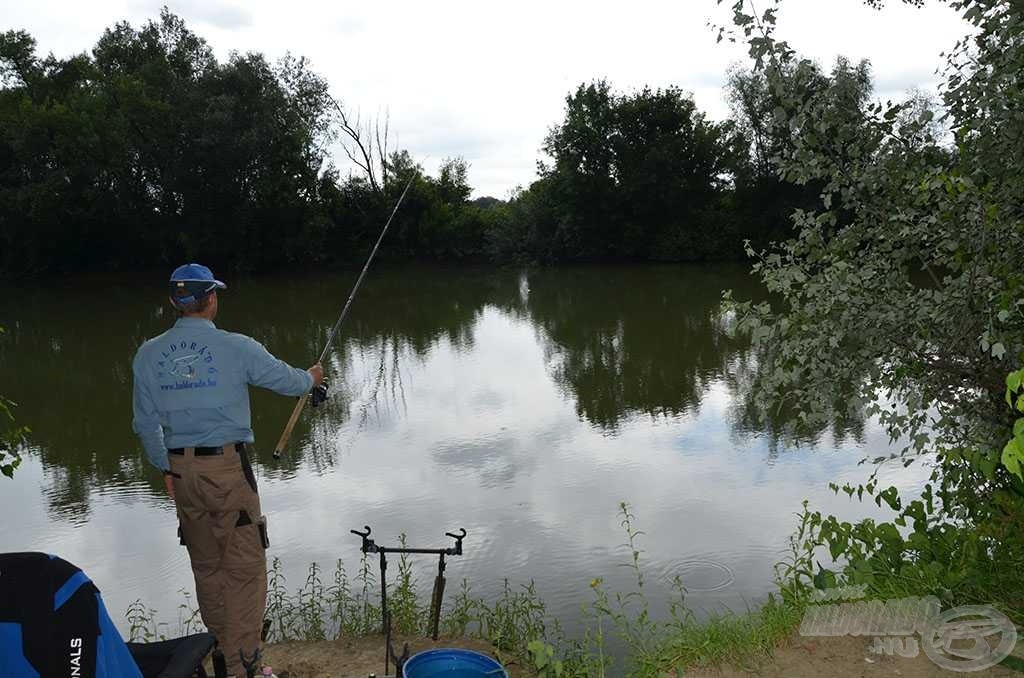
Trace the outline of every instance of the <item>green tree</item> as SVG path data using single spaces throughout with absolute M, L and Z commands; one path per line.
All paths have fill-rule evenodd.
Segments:
M 718 221 L 708 217 L 723 193 L 730 149 L 726 139 L 729 127 L 708 122 L 690 97 L 675 87 L 660 91 L 646 88 L 632 94 L 616 95 L 605 80 L 580 86 L 567 100 L 565 120 L 550 131 L 543 147 L 552 164 L 540 168 L 554 212 L 538 226 L 548 231 L 537 235 L 548 243 L 547 259 L 636 258 L 699 259 L 711 253 Z
M 550 182 L 538 179 L 525 189 L 518 187 L 512 191 L 509 202 L 498 212 L 486 234 L 485 251 L 490 260 L 523 263 L 541 261 L 550 261 L 552 257 L 550 242 L 555 209 Z
M 557 195 L 556 210 L 547 224 L 548 232 L 543 234 L 548 250 L 546 258 L 593 257 L 607 255 L 611 243 L 615 241 L 619 227 L 614 200 L 615 192 L 613 137 L 616 133 L 613 95 L 609 84 L 604 80 L 579 88 L 566 99 L 566 115 L 562 124 L 552 129 L 545 141 L 543 151 L 552 158 L 552 166 L 539 165 L 542 177 L 550 183 L 552 192 Z
M 2 222 L 0 264 L 8 275 L 163 264 L 201 255 L 214 263 L 242 268 L 307 261 L 318 256 L 329 228 L 325 216 L 322 178 L 331 174 L 325 158 L 330 135 L 328 86 L 300 59 L 288 57 L 272 65 L 259 54 L 232 54 L 226 63 L 218 63 L 207 43 L 165 8 L 159 19 L 137 29 L 123 22 L 104 32 L 90 56 L 36 58 L 34 41 L 22 31 L 0 35 L 0 218 Z
M 1024 250 L 1020 188 L 1024 183 L 1024 96 L 1015 85 L 1024 69 L 1024 14 L 1018 4 L 993 0 L 951 0 L 977 32 L 951 51 L 942 92 L 954 147 L 938 148 L 932 112 L 913 100 L 892 104 L 870 103 L 863 94 L 861 71 L 843 63 L 825 88 L 806 86 L 817 79 L 815 66 L 775 37 L 775 7 L 756 15 L 741 1 L 732 6 L 737 33 L 749 42 L 756 69 L 765 78 L 778 105 L 770 119 L 771 135 L 793 134 L 777 156 L 778 172 L 792 182 L 821 185 L 819 204 L 794 215 L 795 237 L 767 251 L 754 251 L 755 269 L 781 304 L 738 304 L 742 322 L 761 348 L 761 372 L 756 388 L 762 403 L 791 406 L 806 426 L 861 408 L 877 416 L 894 441 L 901 441 L 907 464 L 926 453 L 937 461 L 924 497 L 904 505 L 894 489 L 881 491 L 874 479 L 854 491 L 872 493 L 902 513 L 897 524 L 914 526 L 906 540 L 894 526 L 866 522 L 854 527 L 818 516 L 822 542 L 847 559 L 844 576 L 875 585 L 912 581 L 938 596 L 963 595 L 1004 601 L 1020 614 L 1023 585 L 1016 563 L 1024 549 L 1018 527 L 1024 515 L 1024 481 L 1000 465 L 1000 453 L 1013 431 L 1015 415 L 1005 404 L 1006 376 L 1024 360 Z
M 461 205 L 468 202 L 472 189 L 468 182 L 468 175 L 469 165 L 462 157 L 446 158 L 441 165 L 438 178 L 436 183 L 440 194 L 440 198 L 445 202 L 456 205 Z
M 736 108 L 745 117 L 719 124 L 707 120 L 690 95 L 675 87 L 655 90 L 646 87 L 631 93 L 615 93 L 606 80 L 581 85 L 567 97 L 564 120 L 551 129 L 542 148 L 550 160 L 539 164 L 541 179 L 514 195 L 508 206 L 507 219 L 488 240 L 500 258 L 552 261 L 620 259 L 682 261 L 740 258 L 745 238 L 764 244 L 788 231 L 786 218 L 808 189 L 787 185 L 761 160 L 769 151 L 754 134 L 763 126 L 764 105 Z M 741 88 L 738 78 L 733 87 L 738 92 L 758 88 Z
M 720 219 L 715 211 L 727 187 L 725 176 L 729 168 L 731 148 L 727 141 L 731 126 L 711 123 L 697 108 L 692 97 L 675 88 L 655 91 L 645 87 L 638 92 L 618 99 L 615 112 L 617 130 L 613 146 L 621 228 L 616 248 L 619 254 L 653 259 L 686 260 L 714 257 L 725 245 L 719 237 L 730 226 L 728 218 Z M 738 248 L 739 240 L 733 239 L 733 245 Z
M 818 182 L 798 183 L 788 181 L 778 172 L 777 161 L 784 149 L 792 145 L 793 129 L 771 123 L 778 102 L 763 72 L 733 67 L 727 75 L 726 95 L 730 105 L 734 130 L 732 164 L 733 189 L 731 209 L 733 220 L 740 225 L 740 232 L 735 240 L 749 239 L 755 249 L 762 249 L 790 237 L 792 212 L 799 208 L 809 209 L 815 204 L 821 188 Z M 829 77 L 819 71 L 815 75 L 816 87 L 828 86 Z M 871 83 L 861 81 L 868 91 Z

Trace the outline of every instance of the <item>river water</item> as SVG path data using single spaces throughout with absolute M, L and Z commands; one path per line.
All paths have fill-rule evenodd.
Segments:
M 255 463 L 270 527 L 270 557 L 279 557 L 291 588 L 299 586 L 312 560 L 330 569 L 339 557 L 354 571 L 360 542 L 348 530 L 370 524 L 379 544 L 393 544 L 405 532 L 412 546 L 445 546 L 444 532 L 466 527 L 465 555 L 448 561 L 449 602 L 463 577 L 478 595 L 495 595 L 507 577 L 515 586 L 532 581 L 552 612 L 572 631 L 596 576 L 613 588 L 628 589 L 633 579 L 617 506 L 628 501 L 637 519 L 646 593 L 658 611 L 679 575 L 697 612 L 755 605 L 772 590 L 773 565 L 782 558 L 801 502 L 853 518 L 878 511 L 829 492 L 828 482 L 863 482 L 869 470 L 858 461 L 886 453 L 889 441 L 873 422 L 848 423 L 798 440 L 780 434 L 785 422 L 759 424 L 743 391 L 756 364 L 746 342 L 729 334 L 730 318 L 720 310 L 721 290 L 731 288 L 738 299 L 764 296 L 745 268 L 725 266 L 652 266 L 542 270 L 378 269 L 372 272 L 326 365 L 334 390 L 328 405 L 302 415 L 287 458 L 275 462 L 270 453 L 295 401 L 264 392 L 254 392 Z M 131 431 L 131 359 L 138 344 L 172 324 L 161 275 L 88 277 L 0 290 L 0 392 L 18 403 L 18 421 L 32 428 L 31 446 L 14 480 L 0 479 L 0 550 L 45 550 L 74 562 L 91 575 L 123 629 L 127 605 L 139 598 L 169 622 L 193 584 L 185 550 L 177 544 L 174 508 Z M 231 279 L 221 298 L 218 326 L 254 336 L 281 358 L 305 368 L 318 353 L 355 276 L 341 274 L 301 278 Z M 885 469 L 881 479 L 908 488 L 920 483 L 919 472 Z M 422 591 L 428 592 L 435 560 L 416 561 Z

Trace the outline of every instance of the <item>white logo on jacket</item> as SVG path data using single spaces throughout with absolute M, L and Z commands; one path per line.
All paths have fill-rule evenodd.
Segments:
M 73 678 L 81 675 L 81 663 L 82 647 L 83 643 L 81 638 L 72 638 L 70 641 L 71 652 L 70 653 L 70 676 Z

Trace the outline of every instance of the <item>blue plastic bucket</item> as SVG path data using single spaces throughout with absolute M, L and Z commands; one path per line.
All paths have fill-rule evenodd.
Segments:
M 411 657 L 405 664 L 403 670 L 403 678 L 508 678 L 507 672 L 496 660 L 483 654 L 467 650 L 457 649 L 435 649 L 419 653 Z

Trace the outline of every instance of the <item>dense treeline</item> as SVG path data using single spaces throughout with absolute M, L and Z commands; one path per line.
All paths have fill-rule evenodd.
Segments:
M 745 239 L 764 246 L 788 233 L 788 214 L 816 197 L 819 187 L 786 183 L 775 174 L 771 159 L 788 140 L 765 134 L 774 105 L 764 78 L 750 72 L 733 72 L 729 86 L 734 118 L 720 124 L 706 119 L 689 95 L 675 88 L 616 94 L 607 82 L 584 84 L 566 99 L 565 119 L 546 136 L 539 179 L 507 200 L 471 199 L 467 164 L 460 158 L 445 160 L 436 176 L 428 176 L 405 150 L 388 150 L 387 127 L 360 130 L 328 93 L 328 84 L 302 60 L 290 56 L 271 64 L 260 53 L 235 54 L 219 63 L 208 44 L 165 9 L 160 18 L 137 29 L 123 22 L 104 32 L 90 55 L 39 58 L 31 35 L 13 30 L 0 35 L 0 277 L 82 270 L 144 268 L 200 258 L 216 266 L 250 270 L 290 266 L 346 266 L 360 258 L 408 180 L 413 183 L 383 257 L 441 261 L 552 262 L 619 259 L 676 261 L 741 258 Z M 339 140 L 351 150 L 361 169 L 342 178 L 327 152 Z M 825 84 L 856 69 L 841 64 L 836 75 L 817 74 Z
M 770 99 L 766 81 L 738 71 L 730 79 L 734 119 L 719 124 L 708 120 L 689 95 L 676 88 L 617 94 L 603 81 L 581 86 L 567 98 L 565 120 L 549 132 L 542 149 L 552 161 L 540 165 L 541 178 L 511 200 L 504 232 L 492 235 L 493 251 L 527 260 L 556 261 L 620 259 L 674 261 L 741 259 L 743 242 L 749 239 L 761 247 L 786 236 L 790 211 L 811 201 L 815 194 L 813 186 L 798 186 L 780 181 L 769 161 L 762 160 L 780 140 L 758 139 L 751 133 L 759 118 L 772 113 L 763 107 Z
M 211 259 L 257 265 L 272 260 L 298 260 L 327 227 L 322 206 L 332 189 L 330 173 L 320 171 L 324 157 L 326 85 L 297 60 L 287 59 L 272 67 L 258 54 L 233 55 L 227 63 L 217 63 L 208 45 L 189 31 L 177 17 L 168 14 L 138 31 L 123 23 L 105 32 L 90 56 L 37 59 L 34 41 L 25 33 L 4 33 L 0 54 L 4 89 L 0 93 L 0 220 L 4 269 L 10 273 L 136 266 L 164 262 L 202 252 Z

